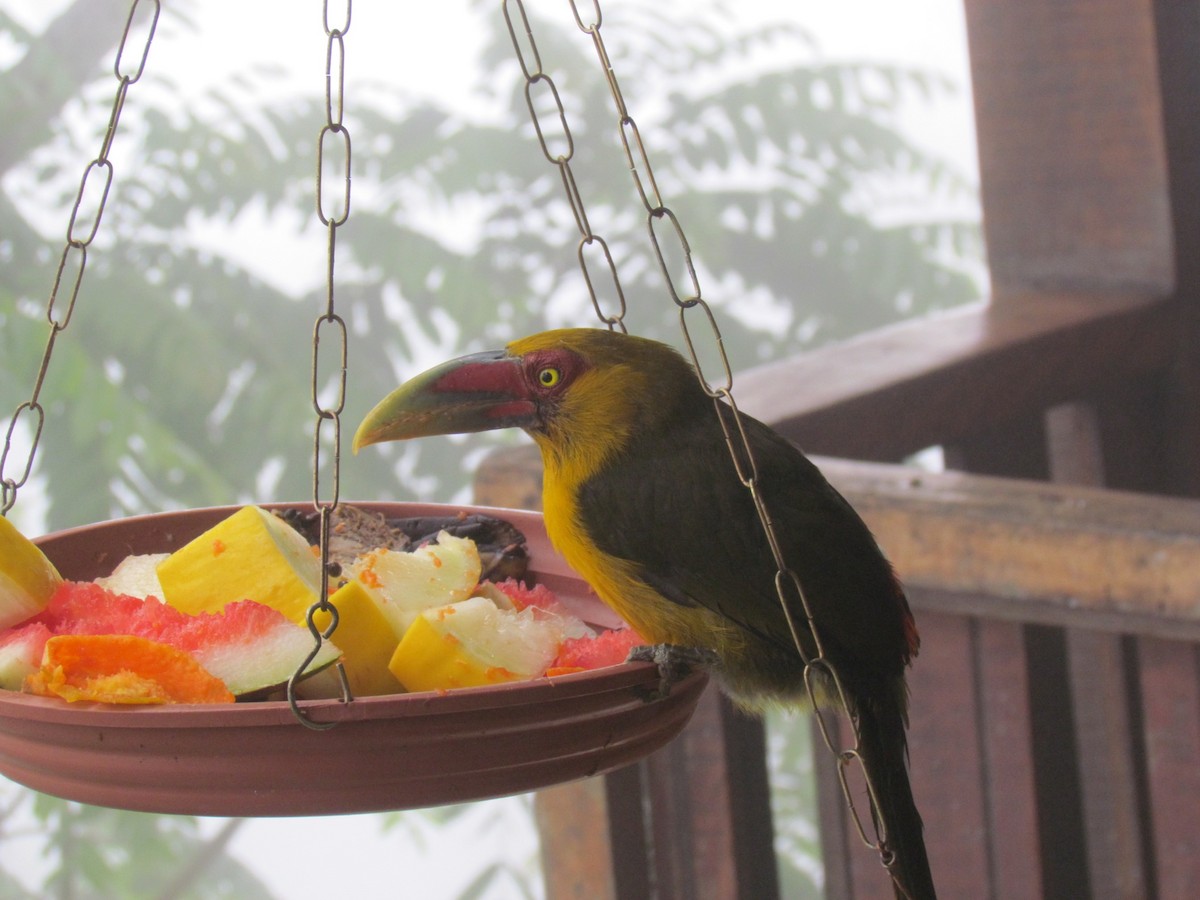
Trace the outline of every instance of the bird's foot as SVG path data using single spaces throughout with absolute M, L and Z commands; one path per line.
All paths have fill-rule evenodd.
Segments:
M 627 656 L 626 662 L 642 661 L 654 663 L 658 667 L 659 677 L 659 685 L 657 689 L 648 693 L 645 699 L 649 702 L 664 698 L 669 695 L 674 685 L 682 681 L 696 669 L 712 669 L 718 665 L 719 660 L 715 652 L 706 648 L 682 646 L 673 644 L 658 644 L 638 646 L 631 649 Z

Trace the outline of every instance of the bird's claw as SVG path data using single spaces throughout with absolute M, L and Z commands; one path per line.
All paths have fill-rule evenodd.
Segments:
M 631 649 L 626 658 L 627 662 L 651 662 L 657 666 L 659 674 L 659 684 L 656 690 L 649 692 L 645 699 L 649 702 L 667 697 L 674 685 L 682 681 L 696 669 L 712 669 L 718 664 L 718 657 L 713 651 L 706 648 L 692 647 L 661 643 L 657 644 L 637 646 Z

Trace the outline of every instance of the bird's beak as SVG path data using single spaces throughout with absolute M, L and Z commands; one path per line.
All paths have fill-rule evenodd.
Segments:
M 355 434 L 352 446 L 354 452 L 370 444 L 428 436 L 482 431 L 532 425 L 537 412 L 533 397 L 525 380 L 520 359 L 501 351 L 490 351 L 466 356 L 443 363 L 409 380 L 386 397 L 368 413 Z

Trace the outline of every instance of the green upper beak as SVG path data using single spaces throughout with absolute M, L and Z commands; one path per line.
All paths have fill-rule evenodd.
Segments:
M 387 396 L 368 413 L 355 434 L 352 446 L 354 452 L 367 445 L 427 436 L 484 431 L 512 427 L 529 427 L 537 421 L 538 408 L 531 388 L 527 381 L 521 359 L 502 351 L 487 351 L 458 358 L 439 365 L 409 380 Z

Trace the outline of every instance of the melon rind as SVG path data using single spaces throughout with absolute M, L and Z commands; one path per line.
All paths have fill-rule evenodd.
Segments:
M 259 692 L 285 684 L 314 647 L 314 638 L 306 627 L 297 626 L 276 611 L 252 601 L 240 601 L 228 605 L 222 613 L 197 616 L 198 623 L 191 637 L 196 643 L 189 651 L 201 665 L 224 682 L 235 696 Z M 304 673 L 307 677 L 335 663 L 342 654 L 338 645 L 326 639 Z
M 40 668 L 45 643 L 52 634 L 46 626 L 38 621 L 16 627 L 6 632 L 0 639 L 0 689 L 15 691 L 21 690 L 26 678 Z

